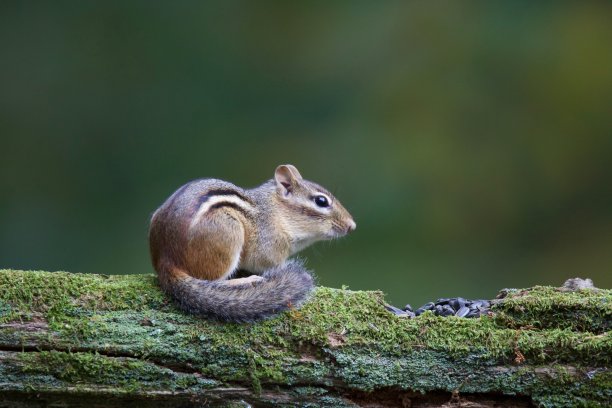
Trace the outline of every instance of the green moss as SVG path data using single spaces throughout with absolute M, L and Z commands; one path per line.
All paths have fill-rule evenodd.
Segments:
M 76 353 L 53 351 L 43 351 L 32 353 L 19 353 L 20 368 L 22 372 L 35 376 L 48 376 L 71 385 L 85 384 L 108 385 L 113 386 L 119 392 L 128 392 L 137 390 L 156 389 L 206 389 L 217 385 L 215 381 L 205 380 L 187 374 L 178 374 L 168 369 L 159 367 L 149 362 L 127 358 L 119 358 L 106 356 L 95 353 Z
M 373 347 L 385 353 L 401 355 L 416 349 L 442 351 L 456 357 L 481 353 L 483 357 L 510 361 L 515 358 L 517 350 L 532 362 L 541 363 L 549 361 L 568 362 L 579 360 L 605 364 L 609 362 L 610 339 L 607 334 L 598 336 L 591 333 L 558 328 L 539 330 L 535 328 L 516 328 L 502 325 L 497 318 L 484 317 L 479 319 L 468 319 L 452 317 L 443 318 L 427 313 L 415 319 L 401 319 L 387 312 L 382 306 L 380 293 L 343 291 L 327 288 L 319 288 L 314 300 L 301 309 L 299 318 L 290 320 L 288 328 L 294 336 L 322 346 L 329 346 L 335 341 L 341 343 L 343 347 Z M 558 293 L 561 299 L 573 295 Z
M 374 347 L 384 353 L 401 354 L 414 349 L 441 350 L 457 357 L 479 351 L 488 357 L 509 360 L 515 358 L 517 350 L 530 360 L 540 363 L 550 361 L 567 362 L 586 358 L 590 361 L 608 363 L 610 357 L 603 352 L 609 347 L 608 335 L 599 336 L 589 333 L 600 331 L 610 320 L 612 291 L 559 292 L 552 288 L 537 287 L 532 292 L 518 292 L 497 305 L 495 317 L 478 319 L 440 318 L 427 313 L 416 319 L 401 319 L 387 312 L 382 305 L 383 297 L 380 292 L 356 292 L 319 287 L 311 301 L 301 309 L 261 323 L 248 325 L 213 323 L 177 313 L 156 287 L 154 278 L 149 276 L 104 276 L 61 273 L 0 271 L 0 304 L 5 312 L 0 317 L 5 321 L 17 318 L 26 319 L 36 313 L 42 313 L 52 327 L 76 338 L 105 339 L 108 344 L 120 346 L 129 338 L 128 346 L 141 339 L 143 348 L 153 350 L 157 356 L 174 356 L 178 349 L 189 351 L 185 359 L 193 358 L 199 347 L 187 347 L 192 342 L 218 352 L 225 350 L 230 354 L 245 347 L 254 352 L 253 358 L 265 361 L 275 361 L 283 356 L 270 356 L 270 345 L 286 350 L 288 341 L 298 341 L 319 346 Z M 569 309 L 589 316 L 594 325 L 581 331 L 588 319 L 561 319 Z M 262 362 L 260 368 L 267 378 L 278 378 L 279 370 Z
M 609 403 L 612 399 L 612 373 L 607 370 L 593 370 L 589 372 L 584 372 L 586 379 L 582 381 L 571 380 L 568 376 L 535 384 L 532 394 L 532 398 L 539 406 L 547 408 L 584 406 L 585 407 L 608 407 Z
M 368 390 L 399 386 L 420 391 L 459 389 L 463 392 L 497 392 L 532 395 L 544 406 L 554 399 L 601 401 L 608 395 L 600 389 L 609 385 L 609 375 L 599 373 L 593 377 L 563 374 L 563 367 L 570 364 L 581 369 L 610 366 L 612 343 L 608 332 L 612 310 L 612 290 L 561 292 L 553 288 L 539 287 L 530 290 L 514 291 L 494 307 L 495 315 L 478 319 L 444 318 L 428 313 L 414 319 L 398 318 L 384 309 L 382 293 L 318 288 L 309 302 L 301 308 L 257 324 L 230 324 L 208 321 L 178 312 L 159 290 L 153 276 L 107 276 L 0 270 L 0 322 L 41 319 L 49 323 L 51 334 L 24 334 L 0 329 L 0 344 L 42 344 L 52 348 L 67 350 L 72 347 L 135 357 L 134 363 L 153 360 L 161 364 L 184 365 L 196 370 L 203 376 L 226 382 L 245 384 L 258 391 L 271 384 L 294 384 L 301 380 L 317 386 L 327 386 L 340 382 L 355 389 Z M 67 379 L 55 372 L 48 374 L 61 380 L 94 380 L 93 373 L 113 371 L 106 364 L 120 364 L 125 373 L 122 384 L 128 384 L 132 374 L 146 383 L 145 367 L 93 355 L 92 361 L 78 353 L 60 356 L 69 360 Z M 552 364 L 559 366 L 551 378 L 535 373 L 536 367 Z M 192 387 L 192 376 L 179 379 L 166 379 L 176 386 Z M 490 368 L 502 365 L 512 367 L 506 372 L 491 372 Z M 48 359 L 61 357 L 44 355 Z
M 593 290 L 587 289 L 579 291 L 565 292 L 558 288 L 537 286 L 528 290 L 516 290 L 509 293 L 502 302 L 495 306 L 496 318 L 500 325 L 516 328 L 530 328 L 545 329 L 558 328 L 599 333 L 609 331 L 612 323 L 612 290 Z
M 10 312 L 0 314 L 0 321 L 4 322 L 17 318 L 28 318 L 37 313 L 42 313 L 48 322 L 58 328 L 73 318 L 92 314 L 100 310 L 143 310 L 149 308 L 157 309 L 168 308 L 168 302 L 155 285 L 155 277 L 147 275 L 112 276 L 85 274 L 74 274 L 66 272 L 55 272 L 0 270 L 0 303 L 10 306 Z

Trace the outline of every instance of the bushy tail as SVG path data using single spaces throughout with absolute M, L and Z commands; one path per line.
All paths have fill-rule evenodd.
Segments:
M 313 277 L 300 261 L 290 260 L 284 264 L 266 271 L 262 276 L 264 279 L 257 282 L 231 285 L 224 281 L 209 281 L 193 278 L 185 272 L 171 265 L 159 265 L 160 283 L 165 292 L 169 294 L 174 298 L 181 309 L 189 313 L 219 320 L 239 322 L 249 322 L 264 319 L 275 315 L 287 309 L 301 305 L 307 298 L 314 286 Z

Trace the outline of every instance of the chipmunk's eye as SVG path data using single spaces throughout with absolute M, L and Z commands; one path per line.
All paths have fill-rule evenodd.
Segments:
M 329 207 L 329 201 L 326 196 L 322 195 L 318 195 L 314 197 L 314 201 L 317 206 L 322 207 Z

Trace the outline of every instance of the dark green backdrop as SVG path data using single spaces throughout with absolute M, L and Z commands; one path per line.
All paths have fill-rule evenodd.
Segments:
M 304 253 L 322 285 L 384 290 L 392 303 L 416 305 L 441 296 L 492 297 L 498 288 L 560 283 L 568 277 L 587 276 L 604 288 L 612 285 L 612 23 L 612 7 L 607 2 L 257 2 L 253 1 L 181 2 L 117 1 L 25 2 L 2 1 L 0 11 L 0 267 L 126 274 L 150 272 L 146 235 L 150 213 L 179 185 L 195 177 L 220 177 L 247 187 L 271 177 L 275 165 L 293 162 L 305 176 L 334 190 L 359 223 L 355 234 L 338 242 L 320 244 Z

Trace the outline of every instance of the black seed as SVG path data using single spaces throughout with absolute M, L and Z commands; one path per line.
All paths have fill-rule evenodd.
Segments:
M 464 317 L 469 318 L 478 317 L 480 316 L 480 312 L 477 310 L 472 310 Z
M 441 315 L 444 316 L 449 316 L 454 315 L 455 312 L 454 311 L 450 306 L 446 305 L 445 304 L 442 308 Z
M 435 304 L 440 305 L 448 304 L 448 302 L 452 299 L 448 298 L 439 298 L 435 303 Z
M 418 316 L 431 309 L 425 309 L 421 307 L 422 308 L 417 309 L 414 313 Z
M 442 306 L 438 305 L 436 305 L 434 309 L 434 311 L 435 315 L 436 315 L 440 316 L 442 313 Z
M 467 302 L 466 299 L 459 297 L 460 298 L 453 299 L 449 302 L 451 307 L 456 311 L 457 311 L 466 305 Z
M 385 305 L 385 308 L 396 315 L 404 315 L 407 313 L 402 310 L 391 305 Z
M 463 306 L 456 312 L 456 316 L 461 317 L 465 317 L 470 311 L 468 307 Z
M 432 302 L 428 302 L 420 307 L 419 309 L 428 310 L 433 310 L 435 306 L 436 305 Z
M 406 304 L 406 306 L 404 308 L 405 311 L 409 311 L 412 312 L 413 310 L 411 305 L 410 304 Z
M 483 303 L 481 301 L 477 300 L 471 303 L 470 308 L 478 308 L 482 307 Z

